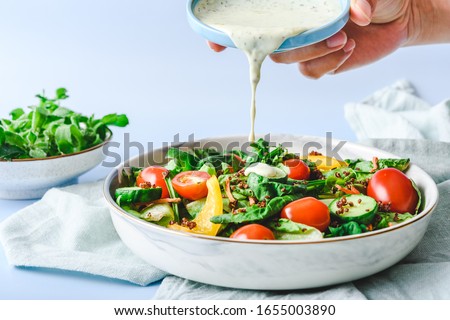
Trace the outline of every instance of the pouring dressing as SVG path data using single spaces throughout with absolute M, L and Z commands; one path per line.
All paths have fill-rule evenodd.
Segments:
M 286 39 L 306 31 L 326 24 L 338 17 L 342 10 L 339 0 L 213 0 L 199 0 L 194 11 L 197 18 L 204 23 L 227 34 L 236 46 L 246 54 L 249 64 L 252 95 L 250 112 L 251 126 L 249 137 L 250 142 L 255 141 L 256 93 L 257 87 L 260 80 L 262 64 L 267 56 L 277 50 Z

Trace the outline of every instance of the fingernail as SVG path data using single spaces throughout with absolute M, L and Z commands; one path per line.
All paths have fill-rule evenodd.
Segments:
M 345 33 L 341 31 L 327 39 L 327 45 L 330 49 L 331 48 L 339 47 L 345 44 L 347 40 L 347 37 Z
M 372 14 L 372 8 L 370 4 L 367 0 L 356 0 L 355 5 L 360 9 L 362 14 L 367 18 L 368 22 L 372 21 L 371 20 Z
M 343 48 L 343 51 L 346 53 L 348 53 L 355 49 L 356 44 L 354 40 L 352 39 L 350 39 Z

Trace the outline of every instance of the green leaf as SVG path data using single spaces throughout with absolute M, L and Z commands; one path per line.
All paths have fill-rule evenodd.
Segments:
M 213 165 L 209 163 L 206 163 L 202 165 L 202 166 L 199 170 L 199 171 L 203 171 L 207 173 L 211 176 L 216 175 L 216 171 Z
M 73 138 L 75 141 L 74 145 L 77 152 L 82 150 L 84 147 L 84 139 L 83 135 L 78 127 L 72 124 L 70 127 L 70 131 Z
M 56 129 L 55 136 L 56 145 L 58 146 L 58 150 L 63 154 L 67 154 L 74 153 L 76 149 L 75 148 L 72 141 L 71 125 L 61 125 Z
M 10 114 L 12 118 L 12 120 L 16 120 L 20 118 L 21 116 L 25 114 L 24 110 L 21 108 L 17 108 L 13 110 L 10 113 Z
M 269 228 L 273 230 L 276 239 L 281 240 L 315 240 L 322 239 L 323 237 L 322 233 L 317 229 L 303 224 L 297 223 L 287 219 L 280 219 L 277 221 L 273 221 L 269 224 Z
M 417 193 L 418 197 L 418 201 L 416 206 L 414 214 L 415 214 L 419 213 L 422 203 L 422 194 L 416 183 L 411 179 L 411 182 L 413 187 Z
M 175 168 L 179 168 L 180 172 L 183 171 L 188 171 L 195 170 L 199 161 L 199 160 L 196 156 L 188 152 L 181 150 L 177 148 L 170 148 L 167 153 L 167 158 L 172 159 L 174 160 Z
M 341 225 L 337 227 L 333 227 L 329 226 L 330 234 L 330 236 L 335 237 L 350 235 L 360 234 L 366 231 L 366 229 L 367 229 L 365 225 L 361 225 L 354 221 L 352 221 Z
M 296 200 L 300 198 L 300 196 L 290 195 L 286 196 L 274 198 L 267 202 L 266 207 L 261 207 L 257 205 L 252 206 L 247 208 L 245 212 L 235 214 L 231 213 L 224 214 L 212 217 L 211 222 L 218 224 L 238 223 L 258 221 L 264 220 L 270 218 L 279 213 L 280 213 L 284 206 L 291 202 Z
M 30 131 L 26 136 L 27 139 L 30 145 L 34 145 L 37 139 L 36 133 L 35 135 L 34 133 Z
M 42 95 L 38 94 L 37 93 L 36 97 L 41 100 L 41 103 L 45 103 L 48 99 L 48 98 L 44 96 L 44 92 Z
M 56 99 L 60 100 L 65 99 L 69 97 L 67 94 L 67 90 L 64 88 L 58 88 L 56 91 Z
M 36 108 L 30 113 L 32 118 L 31 123 L 31 127 L 32 131 L 37 132 L 42 128 L 46 120 L 45 109 L 39 108 L 40 109 Z
M 0 146 L 4 144 L 6 139 L 5 134 L 5 133 L 4 129 L 0 126 Z
M 101 122 L 106 125 L 111 125 L 119 127 L 124 127 L 128 125 L 129 123 L 129 121 L 126 115 L 124 114 L 119 114 L 113 113 L 115 114 L 111 114 L 104 116 L 101 120 Z
M 29 155 L 33 158 L 43 158 L 47 157 L 47 156 L 46 152 L 41 149 L 37 148 L 34 148 L 30 150 Z
M 374 229 L 381 229 L 401 223 L 413 218 L 414 217 L 412 214 L 408 213 L 404 213 L 384 212 L 379 212 L 376 217 L 375 220 L 376 222 L 374 226 Z
M 388 168 L 395 168 L 401 171 L 405 171 L 409 166 L 410 162 L 410 159 L 379 159 L 378 162 L 379 169 Z
M 14 133 L 15 132 L 6 131 L 5 133 L 4 131 L 5 138 L 5 142 L 10 145 L 13 146 L 15 146 L 22 149 L 25 149 L 27 145 L 27 141 L 18 134 Z
M 253 163 L 260 162 L 276 166 L 282 162 L 284 158 L 287 154 L 287 149 L 280 145 L 280 146 L 272 148 L 270 147 L 269 142 L 265 140 L 261 138 L 249 145 L 253 148 L 252 154 L 247 156 L 244 160 L 246 160 L 248 166 Z
M 2 144 L 4 145 L 0 145 L 0 159 L 6 160 L 10 160 L 18 158 L 24 155 L 25 153 L 26 152 L 22 149 L 15 146 L 13 146 L 6 144 Z
M 249 187 L 253 192 L 253 193 L 259 201 L 272 198 L 295 194 L 300 195 L 305 194 L 307 190 L 306 184 L 289 184 L 276 182 L 255 173 L 250 173 L 248 177 L 247 183 Z
M 63 107 L 59 107 L 52 112 L 52 116 L 58 117 L 62 118 L 67 117 L 73 114 L 74 112 L 71 110 Z
M 409 167 L 410 159 L 395 159 L 388 158 L 384 159 L 378 159 L 378 169 L 389 168 L 395 168 L 401 171 L 405 171 Z M 354 169 L 358 173 L 372 173 L 373 167 L 373 163 L 374 162 L 360 159 L 355 160 L 345 160 L 350 168 Z
M 67 108 L 60 106 L 60 101 L 68 97 L 66 88 L 58 88 L 53 99 L 46 97 L 45 93 L 36 96 L 40 100 L 38 105 L 30 106 L 31 111 L 27 112 L 20 108 L 15 109 L 10 112 L 11 119 L 0 119 L 1 132 L 0 137 L 0 145 L 8 145 L 3 149 L 4 159 L 17 156 L 18 158 L 41 157 L 45 152 L 47 156 L 56 156 L 62 154 L 68 154 L 89 148 L 102 143 L 112 133 L 107 125 L 122 126 L 128 125 L 128 118 L 124 115 L 113 114 L 104 117 L 105 123 L 101 120 L 79 114 Z

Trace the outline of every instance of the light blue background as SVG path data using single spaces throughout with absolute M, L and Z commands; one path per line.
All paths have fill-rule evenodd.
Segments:
M 99 116 L 112 112 L 128 113 L 130 125 L 126 130 L 115 130 L 115 141 L 122 142 L 124 132 L 129 132 L 133 141 L 160 146 L 163 141 L 170 142 L 178 132 L 183 141 L 193 132 L 196 138 L 227 135 L 248 134 L 250 93 L 246 60 L 242 53 L 231 49 L 221 54 L 210 52 L 201 38 L 189 29 L 185 16 L 185 1 L 105 0 L 16 0 L 0 2 L 0 117 L 5 117 L 12 108 L 25 106 L 35 103 L 34 95 L 45 89 L 49 95 L 58 87 L 63 86 L 69 89 L 70 98 L 67 105 L 83 113 L 94 113 Z M 269 60 L 263 65 L 263 74 L 258 94 L 257 133 L 264 134 L 270 132 L 324 136 L 330 130 L 335 138 L 356 140 L 343 116 L 343 106 L 346 102 L 359 101 L 374 91 L 403 78 L 411 80 L 425 99 L 434 104 L 449 97 L 450 45 L 435 45 L 423 47 L 405 48 L 379 62 L 365 68 L 334 76 L 328 76 L 316 81 L 301 76 L 294 65 L 277 65 Z M 149 299 L 156 289 L 155 285 L 143 288 L 123 282 L 98 277 L 60 271 L 16 268 L 7 265 L 3 254 L 0 249 L 0 298 L 105 299 Z M 31 202 L 0 200 L 0 221 Z M 82 177 L 80 181 L 91 181 L 104 177 L 111 169 L 99 167 Z

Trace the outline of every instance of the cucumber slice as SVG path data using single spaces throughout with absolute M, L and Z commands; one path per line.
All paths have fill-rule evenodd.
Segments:
M 141 213 L 140 218 L 149 222 L 155 223 L 159 225 L 166 226 L 168 225 L 170 221 L 174 220 L 174 212 L 170 204 L 165 203 L 163 204 L 153 204 L 148 207 Z
M 378 204 L 373 198 L 363 195 L 347 195 L 336 199 L 329 205 L 330 213 L 341 221 L 346 222 L 354 221 L 363 224 L 370 224 L 373 220 L 375 215 L 378 210 Z
M 203 208 L 206 202 L 206 197 L 204 198 L 187 203 L 185 206 L 191 218 L 194 219 Z
M 151 188 L 129 187 L 125 187 L 116 189 L 115 194 L 116 199 L 119 200 L 120 198 L 120 203 L 145 203 L 153 201 L 161 198 L 162 192 L 162 188 L 160 187 Z

